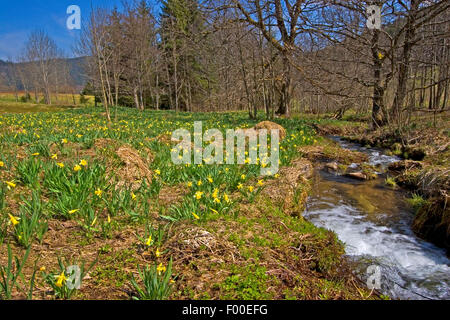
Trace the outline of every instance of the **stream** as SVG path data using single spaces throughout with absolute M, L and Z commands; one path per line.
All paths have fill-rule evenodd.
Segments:
M 303 216 L 316 225 L 334 231 L 345 245 L 346 253 L 357 264 L 356 273 L 365 282 L 378 270 L 379 291 L 393 299 L 450 299 L 450 261 L 444 250 L 415 236 L 410 227 L 413 219 L 413 210 L 405 201 L 405 192 L 387 187 L 384 182 L 386 176 L 384 172 L 388 164 L 401 160 L 396 157 L 383 154 L 381 150 L 363 147 L 357 144 L 344 141 L 337 137 L 330 137 L 344 148 L 366 153 L 369 157 L 369 164 L 382 166 L 376 180 L 360 181 L 323 170 L 317 171 L 313 180 L 313 193 L 309 199 Z

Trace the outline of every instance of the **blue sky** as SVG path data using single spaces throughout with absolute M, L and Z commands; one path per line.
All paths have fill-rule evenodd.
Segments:
M 29 33 L 37 29 L 43 29 L 50 35 L 57 44 L 59 48 L 63 49 L 67 55 L 72 56 L 72 47 L 80 32 L 79 30 L 68 30 L 66 26 L 66 21 L 69 16 L 66 12 L 69 5 L 78 5 L 81 10 L 82 19 L 87 18 L 90 12 L 91 6 L 95 6 L 108 7 L 112 8 L 116 5 L 120 8 L 121 0 L 1 0 L 0 11 L 0 59 L 5 60 L 10 56 L 14 57 L 18 55 L 22 49 Z

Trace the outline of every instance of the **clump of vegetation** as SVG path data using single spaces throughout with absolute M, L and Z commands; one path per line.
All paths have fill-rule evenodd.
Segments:
M 395 178 L 391 177 L 387 177 L 385 180 L 385 184 L 390 187 L 394 189 L 396 189 L 398 186 L 396 181 Z
M 420 210 L 423 207 L 428 204 L 428 201 L 422 196 L 418 194 L 414 193 L 411 198 L 407 199 L 407 202 L 414 208 L 416 212 Z
M 131 284 L 137 294 L 132 296 L 134 300 L 166 300 L 170 296 L 172 289 L 172 284 L 176 281 L 172 279 L 172 261 L 171 259 L 167 267 L 161 263 L 158 265 L 154 264 L 151 267 L 147 266 L 143 269 L 138 268 L 138 271 L 140 282 L 142 282 L 142 286 L 138 284 L 137 280 L 133 274 Z

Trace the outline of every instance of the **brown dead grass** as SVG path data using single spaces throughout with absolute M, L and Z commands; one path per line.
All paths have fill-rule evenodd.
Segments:
M 280 170 L 280 179 L 269 181 L 262 193 L 269 198 L 274 203 L 281 207 L 286 212 L 290 214 L 295 214 L 300 215 L 303 210 L 303 206 L 307 198 L 309 189 L 305 186 L 308 186 L 308 179 L 313 175 L 313 166 L 311 162 L 305 159 L 301 158 L 292 162 L 291 167 L 285 167 Z M 306 187 L 301 190 L 298 189 L 301 185 Z
M 360 163 L 364 162 L 368 160 L 368 156 L 363 153 L 341 148 L 331 143 L 324 146 L 320 145 L 308 146 L 298 148 L 298 151 L 305 156 L 308 160 L 313 161 L 324 161 L 328 162 L 332 161 L 336 161 L 342 164 L 348 165 L 352 163 Z
M 134 190 L 138 189 L 142 183 L 143 180 L 146 180 L 149 185 L 152 180 L 152 172 L 150 171 L 148 162 L 146 160 L 142 159 L 137 150 L 127 145 L 122 145 L 116 152 L 116 153 L 122 162 L 122 167 L 116 171 L 116 175 L 119 179 L 119 180 L 115 188 L 119 188 L 131 184 L 131 188 Z
M 268 132 L 268 134 L 270 134 L 270 130 L 279 130 L 279 137 L 281 142 L 286 136 L 286 130 L 280 125 L 276 123 L 269 121 L 263 121 L 255 125 L 254 129 L 257 131 L 262 129 L 266 129 Z

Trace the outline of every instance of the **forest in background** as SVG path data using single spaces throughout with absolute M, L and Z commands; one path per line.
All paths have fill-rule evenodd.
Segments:
M 259 111 L 264 111 L 267 118 L 295 113 L 329 114 L 339 120 L 350 108 L 357 114 L 370 114 L 373 128 L 389 124 L 404 126 L 416 113 L 429 114 L 448 112 L 449 90 L 449 2 L 416 0 L 350 1 L 320 0 L 165 0 L 156 8 L 146 1 L 123 1 L 123 9 L 93 8 L 89 17 L 85 17 L 80 37 L 74 48 L 74 55 L 83 57 L 77 77 L 62 53 L 44 30 L 31 33 L 20 56 L 10 59 L 12 63 L 6 64 L 7 71 L 3 73 L 3 87 L 12 92 L 24 91 L 26 99 L 43 95 L 45 103 L 52 105 L 51 92 L 73 93 L 80 90 L 76 80 L 81 74 L 86 82 L 83 93 L 95 95 L 110 119 L 110 107 L 119 105 L 137 108 L 170 109 L 177 111 L 214 111 L 247 110 L 251 118 L 255 118 Z M 382 8 L 382 28 L 370 30 L 366 25 L 368 18 L 366 7 L 374 3 Z

